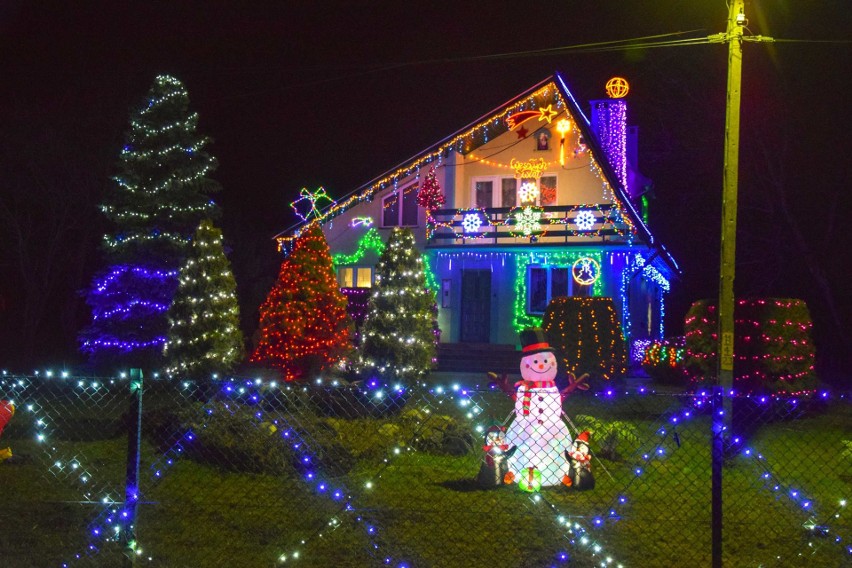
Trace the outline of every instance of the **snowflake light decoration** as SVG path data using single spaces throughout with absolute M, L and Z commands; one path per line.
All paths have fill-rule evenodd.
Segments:
M 525 203 L 534 202 L 538 196 L 538 188 L 536 182 L 524 182 L 520 187 L 518 191 L 519 196 L 521 203 Z
M 540 211 L 529 206 L 522 209 L 516 216 L 515 220 L 515 224 L 525 236 L 530 236 L 533 232 L 540 231 Z
M 579 230 L 586 231 L 591 230 L 595 223 L 595 215 L 591 211 L 587 210 L 581 210 L 577 215 L 575 219 L 575 223 Z
M 471 233 L 478 232 L 482 224 L 482 220 L 481 216 L 477 213 L 467 213 L 464 217 L 462 223 L 463 228 L 465 233 Z

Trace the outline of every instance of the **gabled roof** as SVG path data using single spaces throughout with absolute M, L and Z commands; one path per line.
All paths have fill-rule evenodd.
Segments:
M 320 223 L 333 218 L 360 202 L 369 199 L 398 180 L 418 172 L 421 167 L 428 165 L 450 151 L 468 153 L 480 145 L 510 130 L 504 119 L 528 105 L 543 109 L 549 101 L 553 104 L 564 103 L 584 138 L 605 181 L 612 189 L 614 196 L 643 241 L 656 250 L 655 256 L 662 258 L 675 275 L 681 272 L 679 267 L 665 247 L 658 243 L 632 204 L 626 191 L 609 162 L 588 120 L 559 71 L 439 141 L 383 173 L 322 210 Z M 275 236 L 277 238 L 291 233 L 303 223 L 298 223 Z

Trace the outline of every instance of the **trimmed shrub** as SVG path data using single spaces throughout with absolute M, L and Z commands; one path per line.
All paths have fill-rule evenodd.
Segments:
M 795 393 L 816 388 L 817 380 L 814 370 L 815 349 L 811 337 L 812 321 L 805 301 L 794 299 L 759 298 L 738 300 L 735 305 L 734 323 L 734 386 L 741 393 Z M 693 303 L 685 319 L 686 356 L 685 367 L 693 381 L 700 382 L 714 379 L 717 372 L 717 329 L 718 313 L 715 301 L 701 300 Z
M 587 373 L 594 377 L 619 378 L 625 375 L 627 370 L 627 354 L 625 342 L 612 299 L 601 297 L 582 298 L 578 297 L 558 297 L 552 299 L 545 311 L 542 322 L 542 327 L 547 335 L 550 344 L 559 354 L 561 371 L 570 372 L 576 375 Z

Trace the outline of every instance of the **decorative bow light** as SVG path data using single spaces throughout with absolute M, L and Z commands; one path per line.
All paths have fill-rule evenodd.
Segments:
M 300 197 L 289 204 L 299 217 L 306 222 L 312 219 L 321 219 L 322 217 L 320 210 L 323 206 L 319 204 L 324 200 L 333 205 L 337 204 L 334 200 L 330 198 L 323 187 L 319 187 L 316 191 L 312 192 L 306 188 L 302 188 L 299 193 Z

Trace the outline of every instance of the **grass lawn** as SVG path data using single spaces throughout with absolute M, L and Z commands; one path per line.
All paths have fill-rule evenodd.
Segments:
M 177 411 L 164 399 L 151 398 L 145 412 L 196 414 L 168 437 L 168 421 L 146 431 L 142 452 L 137 537 L 141 552 L 136 565 L 187 567 L 359 566 L 400 565 L 435 567 L 531 567 L 557 565 L 560 551 L 569 555 L 573 566 L 598 566 L 608 558 L 625 566 L 710 566 L 711 553 L 710 421 L 706 414 L 676 425 L 671 419 L 682 416 L 684 399 L 674 396 L 630 396 L 613 400 L 575 395 L 564 406 L 578 428 L 593 430 L 595 490 L 580 492 L 558 487 L 527 495 L 513 486 L 483 490 L 474 481 L 481 459 L 480 439 L 473 426 L 503 422 L 512 404 L 502 393 L 470 393 L 464 406 L 451 398 L 423 392 L 412 394 L 401 413 L 377 417 L 329 417 L 328 409 L 306 395 L 280 395 L 274 404 L 246 405 L 233 401 L 202 413 L 200 404 L 181 402 Z M 121 428 L 126 400 L 93 408 L 83 400 L 55 397 L 33 412 L 20 411 L 3 435 L 2 446 L 11 446 L 19 460 L 0 464 L 0 545 L 2 566 L 121 566 L 122 545 L 94 536 L 92 530 L 105 524 L 103 496 L 122 501 L 127 439 Z M 849 558 L 834 538 L 852 539 L 848 517 L 840 502 L 848 496 L 852 479 L 852 456 L 844 454 L 844 440 L 852 440 L 852 405 L 838 403 L 788 420 L 761 418 L 748 443 L 764 457 L 733 456 L 724 469 L 724 557 L 726 566 L 839 566 Z M 315 468 L 294 466 L 292 445 L 308 446 L 318 461 Z M 33 437 L 36 419 L 52 418 L 51 439 L 38 444 Z M 176 440 L 191 426 L 197 437 L 175 453 Z M 816 534 L 805 526 L 827 526 Z

